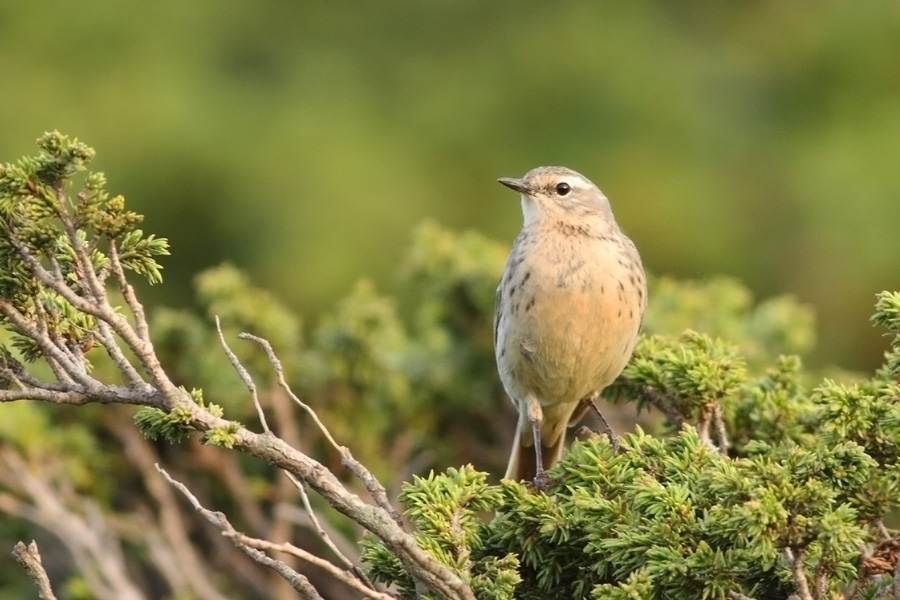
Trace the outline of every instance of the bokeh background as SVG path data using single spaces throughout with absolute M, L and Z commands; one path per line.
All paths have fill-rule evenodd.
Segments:
M 500 175 L 519 175 L 539 164 L 565 164 L 591 177 L 610 196 L 620 223 L 637 244 L 650 271 L 689 279 L 729 273 L 745 281 L 758 297 L 791 292 L 816 308 L 820 343 L 812 361 L 861 369 L 876 366 L 887 343 L 868 323 L 876 291 L 900 287 L 900 3 L 891 1 L 798 3 L 770 0 L 737 3 L 634 1 L 626 3 L 405 2 L 319 3 L 162 0 L 147 4 L 98 0 L 87 4 L 56 0 L 0 5 L 0 157 L 4 162 L 33 151 L 33 140 L 45 130 L 58 129 L 99 149 L 96 165 L 147 219 L 146 228 L 170 238 L 175 256 L 166 261 L 167 284 L 151 291 L 152 302 L 181 306 L 191 303 L 191 278 L 203 268 L 229 260 L 311 320 L 364 276 L 389 290 L 413 227 L 426 219 L 511 242 L 522 219 L 515 198 L 493 181 Z

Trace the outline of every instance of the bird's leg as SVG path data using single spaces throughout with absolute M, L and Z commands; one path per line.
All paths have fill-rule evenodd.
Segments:
M 600 410 L 597 404 L 597 400 L 599 397 L 599 392 L 596 392 L 586 397 L 581 402 L 588 404 L 589 408 L 593 409 L 602 424 L 609 439 L 614 452 L 617 452 L 619 448 L 619 441 L 617 435 Z
M 543 490 L 547 488 L 548 479 L 543 466 L 541 442 L 541 427 L 543 419 L 543 413 L 539 402 L 532 395 L 528 399 L 527 414 L 532 426 L 532 431 L 534 440 L 535 462 L 535 474 L 533 482 L 536 489 Z

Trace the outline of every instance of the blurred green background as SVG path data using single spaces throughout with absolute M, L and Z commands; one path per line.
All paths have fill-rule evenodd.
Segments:
M 887 343 L 867 322 L 877 290 L 900 288 L 900 3 L 892 1 L 799 3 L 774 0 L 735 3 L 638 1 L 625 3 L 407 2 L 252 3 L 229 0 L 139 4 L 100 0 L 86 4 L 55 0 L 0 5 L 0 159 L 8 161 L 33 151 L 35 138 L 50 128 L 78 137 L 99 150 L 95 166 L 107 172 L 111 186 L 147 217 L 146 228 L 171 239 L 174 257 L 166 261 L 167 284 L 153 291 L 152 300 L 178 306 L 191 302 L 190 278 L 205 267 L 230 260 L 311 319 L 366 275 L 388 290 L 415 225 L 428 218 L 510 243 L 522 223 L 517 201 L 494 180 L 544 164 L 565 164 L 592 178 L 610 196 L 619 222 L 640 248 L 648 271 L 695 279 L 723 273 L 741 277 L 759 297 L 789 292 L 816 307 L 820 337 L 815 361 L 862 369 L 876 366 Z

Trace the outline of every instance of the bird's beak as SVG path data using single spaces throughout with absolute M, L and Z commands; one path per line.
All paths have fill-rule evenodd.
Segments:
M 525 183 L 522 179 L 510 178 L 506 177 L 498 178 L 498 182 L 511 189 L 523 194 L 529 194 L 531 190 Z

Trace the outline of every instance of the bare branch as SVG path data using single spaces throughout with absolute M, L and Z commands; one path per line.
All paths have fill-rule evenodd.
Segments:
M 56 292 L 76 309 L 99 320 L 107 323 L 135 355 L 155 385 L 169 402 L 177 403 L 185 398 L 169 379 L 162 368 L 150 342 L 142 340 L 133 327 L 109 304 L 109 299 L 104 290 L 102 295 L 90 301 L 78 295 L 61 279 L 47 271 L 37 258 L 25 248 L 18 244 L 18 250 L 23 260 L 40 282 Z M 85 251 L 79 241 L 78 247 Z M 33 338 L 40 343 L 40 338 Z M 29 333 L 29 338 L 34 334 Z
M 77 365 L 84 366 L 83 357 L 79 358 L 72 357 L 70 350 L 60 343 L 59 337 L 53 335 L 49 332 L 48 323 L 49 319 L 39 293 L 32 299 L 36 317 L 35 322 L 37 331 L 41 334 L 42 339 L 44 339 L 62 354 L 72 359 Z M 53 360 L 50 364 L 51 368 L 58 379 L 70 382 L 74 380 L 58 361 Z
M 352 458 L 344 447 L 344 463 L 361 479 L 375 499 L 378 506 L 369 505 L 356 495 L 347 490 L 329 469 L 272 434 L 258 434 L 239 426 L 233 433 L 233 447 L 289 472 L 305 482 L 338 511 L 347 516 L 371 532 L 389 547 L 409 571 L 414 580 L 422 587 L 448 600 L 475 600 L 471 588 L 447 566 L 438 562 L 418 545 L 413 537 L 403 530 L 397 513 L 389 503 L 384 489 L 364 467 Z M 218 417 L 192 402 L 182 401 L 179 406 L 189 412 L 192 426 L 201 431 L 234 427 L 234 423 Z M 262 342 L 277 370 L 279 383 L 294 400 L 308 412 L 315 414 L 294 395 L 285 381 L 279 362 L 266 341 L 255 338 Z
M 265 415 L 260 403 L 255 383 L 250 375 L 230 348 L 226 342 L 218 315 L 215 315 L 215 322 L 220 341 L 226 355 L 233 367 L 250 392 L 259 418 L 264 431 L 267 433 L 272 433 L 267 423 Z
M 20 369 L 13 369 L 8 365 L 4 366 L 0 363 L 0 377 L 14 383 L 21 389 L 36 388 L 46 390 L 65 392 L 71 390 L 73 382 L 69 379 L 53 382 L 46 382 L 38 379 L 25 370 L 24 365 L 19 365 Z
M 262 338 L 243 332 L 239 337 L 253 341 L 260 345 L 264 350 L 276 374 L 279 385 L 313 420 L 321 432 L 342 457 L 342 464 L 350 470 L 364 485 L 378 506 L 385 510 L 398 525 L 402 525 L 402 519 L 390 502 L 385 489 L 369 470 L 354 458 L 347 447 L 338 445 L 318 416 L 312 408 L 300 400 L 293 392 L 285 379 L 282 365 L 268 341 Z
M 304 509 L 302 509 L 294 503 L 284 502 L 280 502 L 275 508 L 276 513 L 294 525 L 307 529 L 315 529 L 308 512 Z M 358 556 L 359 552 L 358 546 L 348 540 L 337 528 L 333 526 L 326 520 L 320 520 L 319 525 L 329 536 L 332 541 L 339 549 L 341 554 L 345 556 L 354 555 Z
M 203 507 L 194 495 L 190 492 L 186 486 L 175 480 L 162 468 L 157 463 L 156 468 L 166 480 L 183 494 L 195 509 L 211 523 L 220 529 L 231 538 L 235 546 L 255 561 L 276 571 L 306 600 L 323 600 L 306 577 L 290 568 L 285 563 L 272 559 L 258 550 L 237 540 L 240 533 L 235 530 L 223 513 L 216 511 L 211 511 Z
M 372 589 L 371 584 L 366 585 L 349 572 L 341 570 L 331 563 L 304 550 L 295 546 L 289 542 L 278 544 L 263 540 L 252 538 L 239 533 L 225 533 L 224 535 L 233 539 L 238 542 L 260 550 L 271 550 L 288 553 L 299 558 L 304 561 L 319 567 L 326 571 L 333 577 L 367 597 L 376 600 L 397 600 L 392 596 Z
M 109 385 L 105 385 L 90 391 L 85 390 L 79 386 L 72 385 L 76 389 L 62 390 L 53 387 L 31 388 L 15 390 L 0 390 L 0 403 L 23 400 L 36 400 L 56 404 L 79 405 L 94 403 L 106 404 L 115 403 L 163 408 L 165 399 L 157 390 L 145 385 L 143 389 Z
M 143 600 L 144 596 L 130 581 L 119 541 L 112 532 L 97 506 L 88 499 L 78 498 L 67 502 L 65 492 L 33 474 L 21 457 L 8 448 L 0 450 L 0 459 L 24 495 L 28 496 L 34 505 L 30 510 L 17 513 L 27 518 L 31 516 L 33 521 L 59 538 L 70 550 L 72 556 L 86 582 L 99 600 Z
M 696 426 L 700 440 L 710 449 L 715 449 L 715 445 L 712 443 L 710 435 L 710 429 L 712 413 L 711 409 L 707 404 L 700 409 Z
M 877 518 L 872 523 L 875 527 L 882 541 L 889 540 L 893 538 L 893 537 L 881 518 Z
M 900 600 L 900 557 L 895 556 L 895 561 L 894 568 L 892 574 L 892 579 L 891 590 L 894 600 Z
M 143 379 L 122 351 L 113 334 L 108 324 L 102 320 L 97 320 L 97 338 L 102 346 L 116 366 L 132 385 L 143 383 Z
M 827 572 L 825 562 L 820 559 L 816 565 L 813 586 L 813 592 L 815 600 L 820 600 L 824 598 L 827 591 Z
M 357 578 L 370 588 L 374 587 L 362 571 L 357 568 L 339 549 L 322 527 L 311 506 L 304 484 L 288 471 L 284 471 L 288 478 L 299 492 L 310 520 L 317 534 L 333 552 Z M 259 417 L 265 431 L 271 433 L 266 421 L 257 392 L 256 386 L 251 376 L 227 344 L 221 326 L 220 319 L 216 316 L 215 321 L 221 344 L 230 362 L 250 392 Z M 316 419 L 321 429 L 328 435 L 323 424 Z M 275 355 L 271 352 L 270 358 Z
M 48 335 L 44 334 L 19 312 L 8 300 L 0 299 L 0 312 L 15 326 L 17 330 L 31 339 L 39 346 L 44 356 L 52 360 L 51 364 L 56 363 L 65 375 L 65 379 L 74 380 L 84 386 L 89 387 L 97 382 L 87 375 L 83 365 L 74 364 L 71 356 L 54 344 Z
M 197 598 L 208 600 L 227 600 L 227 597 L 214 587 L 210 578 L 195 576 L 204 571 L 204 564 L 189 536 L 189 530 L 177 505 L 177 497 L 171 487 L 161 480 L 154 469 L 156 457 L 149 445 L 144 443 L 140 434 L 133 428 L 120 426 L 111 428 L 123 443 L 128 460 L 138 471 L 146 488 L 157 504 L 159 528 L 180 570 L 188 574 L 184 579 L 185 584 Z
M 721 404 L 717 402 L 712 409 L 712 417 L 716 432 L 716 436 L 718 440 L 718 448 L 721 455 L 727 458 L 730 445 L 723 417 L 723 413 Z
M 19 541 L 15 546 L 12 553 L 15 558 L 23 567 L 37 589 L 39 600 L 57 600 L 52 590 L 49 579 L 42 565 L 40 556 L 36 542 L 32 541 L 27 547 L 23 542 Z
M 339 550 L 334 542 L 321 525 L 313 510 L 303 483 L 290 473 L 285 472 L 289 479 L 299 491 L 306 511 L 313 526 L 317 534 L 355 577 L 370 588 L 374 587 L 366 575 L 348 558 Z
M 647 385 L 640 388 L 639 393 L 641 397 L 664 414 L 675 429 L 679 430 L 683 428 L 685 421 L 684 416 L 675 408 L 670 400 L 651 386 Z
M 324 497 L 332 507 L 355 521 L 378 537 L 398 558 L 408 569 L 415 580 L 441 597 L 451 599 L 475 600 L 471 589 L 448 567 L 438 562 L 418 545 L 413 537 L 406 533 L 389 512 L 381 507 L 368 504 L 345 488 L 333 473 L 323 465 L 295 449 L 278 438 L 267 434 L 256 434 L 241 427 L 234 435 L 234 447 L 292 473 Z M 229 425 L 227 421 L 215 417 L 197 407 L 192 409 L 197 428 L 202 430 Z
M 797 594 L 800 600 L 814 600 L 810 590 L 807 577 L 803 568 L 802 560 L 803 554 L 801 549 L 784 548 L 783 552 L 786 560 L 791 570 L 795 584 L 797 588 Z
M 109 246 L 109 257 L 112 270 L 116 278 L 117 283 L 125 301 L 135 320 L 135 326 L 138 337 L 146 343 L 150 345 L 149 327 L 147 322 L 142 304 L 137 300 L 133 287 L 127 280 L 118 252 L 118 248 L 114 240 L 111 240 Z
M 598 418 L 605 429 L 604 433 L 608 436 L 609 440 L 614 451 L 618 451 L 620 444 L 618 436 L 601 411 L 598 405 L 599 393 L 595 393 L 582 402 L 588 402 L 590 407 Z

